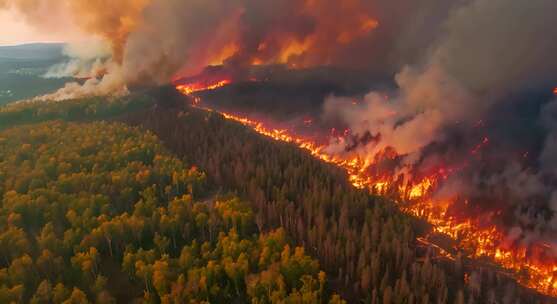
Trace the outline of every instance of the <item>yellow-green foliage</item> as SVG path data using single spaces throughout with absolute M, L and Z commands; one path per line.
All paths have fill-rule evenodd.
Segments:
M 236 198 L 213 199 L 206 197 L 205 175 L 169 154 L 154 135 L 122 124 L 101 122 L 85 124 L 52 122 L 0 131 L 0 303 L 17 302 L 48 303 L 129 302 L 136 298 L 148 303 L 229 303 L 233 302 L 258 303 L 314 303 L 327 300 L 328 296 L 324 289 L 326 280 L 316 261 L 305 254 L 303 248 L 291 248 L 282 229 L 259 235 L 250 206 Z
M 117 98 L 99 97 L 93 97 L 80 99 L 59 101 L 26 101 L 13 103 L 0 107 L 0 129 L 23 124 L 43 122 L 56 119 L 72 121 L 78 121 L 94 119 L 102 119 L 130 112 L 148 106 L 154 102 L 151 98 L 145 95 L 135 94 Z

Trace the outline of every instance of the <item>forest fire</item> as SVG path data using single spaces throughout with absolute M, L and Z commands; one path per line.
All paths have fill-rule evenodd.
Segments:
M 209 81 L 203 82 L 196 82 L 188 84 L 178 85 L 176 86 L 177 90 L 186 95 L 189 95 L 198 92 L 207 90 L 211 90 L 223 87 L 232 83 L 232 81 L 228 79 L 223 79 L 225 80 L 221 80 L 214 82 Z
M 0 62 L 9 64 L 0 87 L 0 133 L 0 157 L 0 276 L 1 302 L 135 302 L 190 302 L 231 303 L 239 300 L 256 303 L 304 301 L 310 303 L 557 303 L 557 51 L 556 0 L 468 0 L 464 1 L 352 0 L 118 0 L 0 0 L 0 11 L 14 30 L 0 49 Z M 40 132 L 49 126 L 76 134 L 77 145 L 62 132 L 46 142 Z M 214 206 L 224 195 L 238 193 L 243 204 Z M 189 164 L 201 168 L 199 179 L 186 177 Z M 247 242 L 246 253 L 218 250 Z M 141 144 L 139 149 L 114 143 L 114 138 Z M 74 269 L 58 275 L 51 266 Z M 54 44 L 35 44 L 34 40 L 60 41 Z M 264 240 L 276 228 L 280 234 Z M 211 252 L 210 260 L 198 253 Z M 81 185 L 91 179 L 94 186 Z
M 204 110 L 218 112 L 228 119 L 249 127 L 258 133 L 278 141 L 294 144 L 307 151 L 313 156 L 327 163 L 333 164 L 347 171 L 350 183 L 360 189 L 367 189 L 373 193 L 387 195 L 393 198 L 404 212 L 423 219 L 432 225 L 432 233 L 445 235 L 457 241 L 458 247 L 450 252 L 434 244 L 440 255 L 455 260 L 458 252 L 464 257 L 482 260 L 492 264 L 521 284 L 546 295 L 557 296 L 557 261 L 547 253 L 551 248 L 550 244 L 518 245 L 507 245 L 506 236 L 502 229 L 493 224 L 485 225 L 490 219 L 500 214 L 500 212 L 493 212 L 482 220 L 470 217 L 455 216 L 450 210 L 457 203 L 453 201 L 440 201 L 433 198 L 431 194 L 439 185 L 444 180 L 457 170 L 453 168 L 441 168 L 428 176 L 402 183 L 393 177 L 385 176 L 377 177 L 370 173 L 377 163 L 360 157 L 344 158 L 327 152 L 326 146 L 318 143 L 314 140 L 293 134 L 290 130 L 270 127 L 264 123 L 239 115 L 217 111 L 201 106 L 199 97 L 195 97 L 195 106 Z M 229 79 L 205 85 L 196 84 L 192 86 L 176 86 L 183 93 L 189 96 L 192 92 L 207 90 L 229 84 Z M 484 137 L 477 146 L 471 147 L 469 152 L 472 156 L 489 143 L 489 138 Z M 426 238 L 421 240 L 420 243 L 427 242 Z

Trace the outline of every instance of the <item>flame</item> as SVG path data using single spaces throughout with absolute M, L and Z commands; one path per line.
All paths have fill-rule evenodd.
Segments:
M 367 17 L 365 17 L 364 20 L 362 20 L 360 28 L 362 32 L 367 33 L 368 33 L 375 29 L 379 26 L 379 22 L 377 20 Z
M 418 184 L 412 186 L 410 190 L 408 195 L 409 199 L 413 200 L 414 199 L 418 199 L 425 196 L 427 193 L 432 187 L 434 182 L 432 179 L 426 178 Z M 403 188 L 399 190 L 403 191 Z
M 198 72 L 205 66 L 226 66 L 247 68 L 251 66 L 282 65 L 292 69 L 300 69 L 324 66 L 332 66 L 358 70 L 374 63 L 369 54 L 376 47 L 367 41 L 374 38 L 373 34 L 380 26 L 379 18 L 367 0 L 351 0 L 338 2 L 326 0 L 303 0 L 299 1 L 285 1 L 269 12 L 259 12 L 257 8 L 265 6 L 264 1 L 255 1 L 253 5 L 246 5 L 232 1 L 226 10 L 230 10 L 231 15 L 202 30 L 208 35 L 193 34 L 185 52 L 187 64 L 172 75 L 173 80 L 182 79 Z M 251 16 L 255 13 L 265 20 L 264 24 Z M 354 52 L 355 46 L 363 51 Z M 210 12 L 221 12 L 216 8 Z M 136 0 L 140 2 L 149 0 Z M 121 1 L 128 2 L 132 0 Z
M 254 58 L 254 60 L 253 58 L 251 64 L 255 66 L 259 66 L 264 64 L 263 60 L 262 60 L 258 58 Z
M 554 95 L 557 95 L 557 87 L 555 87 L 553 91 Z
M 348 44 L 350 43 L 359 37 L 366 35 L 379 26 L 379 22 L 378 21 L 367 16 L 363 16 L 360 22 L 358 31 L 351 30 L 347 30 L 340 33 L 337 38 L 337 42 L 343 44 Z
M 209 62 L 210 67 L 211 66 L 215 66 L 222 65 L 226 62 L 225 61 L 231 58 L 237 53 L 239 52 L 240 48 L 236 43 L 230 43 L 223 47 L 224 48 L 220 50 L 220 53 L 219 53 L 212 58 Z
M 379 21 L 366 8 L 363 1 L 359 0 L 342 5 L 338 11 L 330 11 L 329 6 L 324 7 L 322 1 L 307 1 L 300 6 L 306 16 L 313 19 L 315 23 L 312 28 L 301 32 L 288 30 L 284 31 L 272 31 L 261 36 L 255 41 L 251 38 L 247 44 L 241 28 L 236 28 L 237 24 L 230 25 L 231 31 L 237 34 L 226 36 L 224 45 L 214 49 L 207 49 L 203 54 L 208 54 L 206 63 L 201 61 L 200 65 L 218 65 L 225 64 L 227 60 L 236 57 L 244 63 L 254 65 L 266 65 L 283 64 L 293 68 L 305 68 L 331 64 L 338 61 L 344 61 L 339 56 L 352 44 L 366 37 L 380 26 Z M 350 18 L 338 18 L 332 16 L 355 16 Z
M 260 134 L 278 141 L 294 144 L 307 151 L 316 158 L 344 169 L 348 174 L 349 182 L 358 189 L 365 189 L 377 194 L 390 194 L 394 191 L 397 203 L 402 211 L 425 220 L 433 226 L 433 233 L 439 233 L 458 241 L 458 250 L 466 257 L 489 261 L 503 270 L 511 277 L 524 286 L 553 297 L 557 296 L 557 261 L 545 253 L 552 250 L 549 244 L 526 246 L 506 246 L 506 235 L 496 225 L 482 225 L 479 219 L 455 217 L 449 211 L 456 201 L 441 201 L 433 199 L 430 195 L 439 183 L 455 170 L 450 168 L 441 168 L 431 175 L 417 180 L 409 181 L 404 185 L 396 182 L 394 177 L 386 177 L 376 178 L 368 172 L 377 162 L 359 157 L 344 158 L 327 152 L 326 146 L 318 144 L 313 140 L 292 134 L 288 129 L 278 129 L 266 126 L 263 122 L 256 121 L 246 117 L 229 113 L 219 112 L 226 119 L 237 122 L 250 128 Z M 455 254 L 449 252 L 425 238 L 418 238 L 417 242 L 435 248 L 441 256 L 455 261 Z M 471 151 L 477 150 L 490 142 L 486 136 L 479 145 Z M 194 106 L 212 112 L 218 112 L 199 105 L 200 99 L 196 98 Z M 392 152 L 387 151 L 385 157 L 393 158 Z M 192 90 L 178 89 L 186 94 Z M 500 213 L 492 213 L 492 218 Z M 209 85 L 203 89 L 210 89 Z
M 188 95 L 190 95 L 194 93 L 203 91 L 212 90 L 226 86 L 232 83 L 233 82 L 229 79 L 223 79 L 225 80 L 221 80 L 214 82 L 195 82 L 187 84 L 181 85 L 177 85 L 176 88 L 179 91 L 183 94 Z
M 312 44 L 312 38 L 307 38 L 302 41 L 295 39 L 288 42 L 283 48 L 278 56 L 278 63 L 286 64 L 289 63 L 291 58 L 296 56 L 300 56 L 308 51 Z

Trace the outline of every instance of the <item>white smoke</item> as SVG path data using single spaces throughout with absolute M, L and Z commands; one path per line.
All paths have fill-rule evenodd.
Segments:
M 107 72 L 103 75 L 99 77 L 93 77 L 88 79 L 83 83 L 74 82 L 68 83 L 62 88 L 52 93 L 41 96 L 35 98 L 35 100 L 52 100 L 57 101 L 95 96 L 123 96 L 129 94 L 121 68 L 119 65 L 111 62 L 103 67 L 107 68 Z
M 406 67 L 395 77 L 399 90 L 391 97 L 391 92 L 372 92 L 365 96 L 361 103 L 354 106 L 347 106 L 347 99 L 332 97 L 326 100 L 324 109 L 326 117 L 334 117 L 339 118 L 345 123 L 350 125 L 353 134 L 362 134 L 366 132 L 380 136 L 380 140 L 377 144 L 361 146 L 356 152 L 363 156 L 371 157 L 387 148 L 393 148 L 400 154 L 418 161 L 420 150 L 437 140 L 442 140 L 442 129 L 447 122 L 455 122 L 470 119 L 470 113 L 465 108 L 474 98 L 445 72 L 439 64 L 432 63 L 421 69 Z M 333 144 L 330 151 L 341 151 L 341 147 Z
M 111 54 L 110 45 L 101 39 L 90 39 L 88 40 L 74 41 L 69 43 L 64 46 L 63 53 L 68 59 L 67 61 L 53 66 L 47 71 L 43 77 L 48 78 L 66 78 L 70 77 L 81 78 L 95 78 L 100 76 L 108 70 L 111 63 Z
M 110 45 L 101 39 L 89 39 L 91 40 L 71 43 L 67 44 L 64 49 L 64 53 L 69 59 L 68 61 L 51 67 L 44 76 L 46 78 L 74 78 L 81 79 L 85 82 L 72 82 L 68 83 L 62 88 L 52 93 L 41 96 L 35 98 L 35 100 L 53 100 L 57 101 L 69 99 L 75 99 L 93 96 L 122 96 L 128 94 L 127 84 L 125 83 L 121 65 L 113 61 L 111 55 Z

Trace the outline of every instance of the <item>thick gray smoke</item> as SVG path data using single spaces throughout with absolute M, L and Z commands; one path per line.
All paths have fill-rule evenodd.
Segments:
M 478 198 L 489 202 L 514 214 L 504 220 L 511 228 L 513 239 L 525 242 L 542 239 L 551 242 L 557 241 L 557 195 L 555 191 L 557 178 L 557 146 L 556 101 L 550 102 L 540 110 L 541 118 L 527 118 L 527 113 L 513 112 L 513 121 L 531 125 L 517 126 L 535 136 L 540 124 L 546 137 L 541 149 L 534 146 L 522 147 L 517 135 L 514 148 L 504 145 L 492 149 L 486 148 L 483 159 L 468 155 L 473 146 L 467 146 L 462 153 L 454 153 L 450 146 L 462 145 L 462 140 L 456 144 L 454 133 L 462 136 L 483 132 L 490 134 L 489 145 L 496 145 L 506 137 L 513 137 L 512 130 L 518 127 L 509 125 L 504 131 L 505 126 L 481 127 L 483 122 L 492 120 L 494 112 L 516 103 L 535 109 L 542 102 L 547 102 L 552 86 L 557 85 L 557 39 L 557 27 L 553 26 L 557 2 L 550 0 L 517 1 L 503 0 L 472 0 L 452 10 L 437 32 L 436 40 L 429 46 L 428 54 L 418 63 L 406 66 L 395 76 L 397 89 L 391 92 L 371 92 L 357 105 L 350 106 L 343 98 L 331 97 L 325 102 L 324 116 L 339 118 L 347 124 L 358 137 L 368 132 L 379 140 L 347 152 L 345 142 L 332 142 L 330 150 L 337 153 L 355 153 L 371 159 L 386 147 L 394 148 L 399 154 L 406 155 L 399 169 L 419 171 L 434 159 L 452 165 L 462 162 L 466 157 L 466 168 L 448 180 L 439 191 L 438 196 Z M 535 158 L 527 164 L 518 160 L 513 161 L 510 155 L 522 149 L 531 149 L 529 158 Z M 544 88 L 549 93 L 542 97 L 524 93 Z M 507 155 L 506 161 L 496 162 L 490 157 L 496 154 Z
M 131 33 L 126 48 L 123 65 L 127 82 L 134 83 L 166 83 L 182 68 L 192 72 L 198 72 L 209 63 L 211 55 L 216 53 L 234 38 L 241 7 L 238 1 L 207 0 L 203 1 L 194 0 L 190 1 L 170 0 L 166 1 L 154 1 L 144 10 L 143 19 L 143 25 Z

